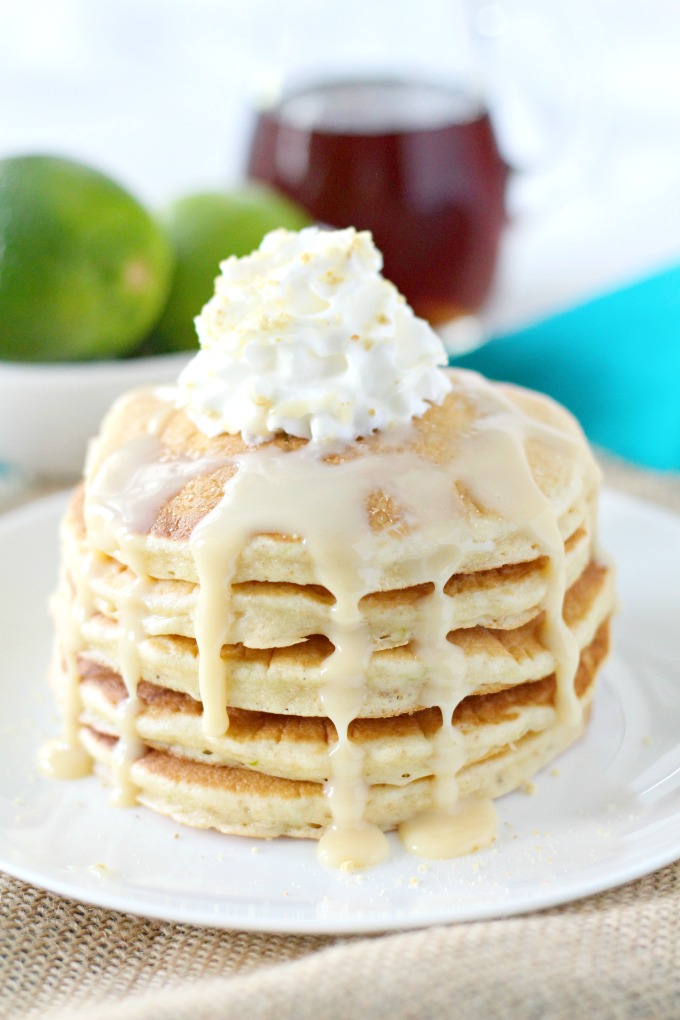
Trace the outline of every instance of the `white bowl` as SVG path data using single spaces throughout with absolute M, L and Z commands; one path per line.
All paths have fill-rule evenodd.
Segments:
M 173 383 L 191 356 L 190 352 L 120 360 L 49 364 L 45 363 L 0 362 L 0 463 L 28 475 L 57 480 L 72 480 L 80 475 L 88 441 L 97 431 L 102 418 L 114 399 L 127 390 L 139 387 Z

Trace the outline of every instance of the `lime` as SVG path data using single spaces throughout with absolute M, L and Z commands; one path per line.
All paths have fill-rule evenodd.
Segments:
M 262 186 L 248 185 L 230 192 L 203 192 L 178 199 L 168 209 L 165 218 L 166 227 L 175 246 L 176 267 L 168 303 L 152 337 L 153 348 L 172 351 L 196 347 L 197 341 L 193 320 L 214 291 L 214 281 L 219 272 L 219 263 L 231 255 L 244 256 L 257 248 L 266 233 L 276 228 L 300 229 L 311 222 L 309 216 L 296 205 L 273 190 Z
M 157 321 L 167 295 L 172 269 L 172 251 L 163 229 L 140 203 L 115 181 L 85 164 L 46 154 L 0 159 L 0 359 L 33 361 L 101 358 L 121 355 L 133 349 Z

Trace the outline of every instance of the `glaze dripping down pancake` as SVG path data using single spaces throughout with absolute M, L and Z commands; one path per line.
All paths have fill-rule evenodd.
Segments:
M 172 391 L 136 392 L 115 404 L 90 452 L 83 488 L 76 492 L 61 527 L 62 567 L 54 608 L 57 637 L 51 680 L 65 717 L 67 737 L 78 741 L 122 796 L 187 823 L 234 834 L 319 837 L 330 830 L 393 829 L 424 814 L 500 795 L 520 785 L 582 734 L 608 644 L 614 600 L 612 571 L 598 554 L 596 524 L 599 475 L 578 426 L 563 409 L 536 394 L 488 383 L 469 373 L 450 373 L 450 394 L 406 428 L 317 454 L 306 441 L 283 435 L 253 447 L 237 435 L 204 436 L 176 405 Z

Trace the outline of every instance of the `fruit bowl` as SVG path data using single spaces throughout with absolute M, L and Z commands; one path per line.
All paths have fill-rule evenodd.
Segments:
M 128 389 L 172 383 L 191 356 L 190 352 L 105 361 L 38 363 L 0 361 L 0 462 L 29 476 L 54 480 L 72 481 L 80 475 L 88 441 L 96 432 L 103 416 L 114 399 Z

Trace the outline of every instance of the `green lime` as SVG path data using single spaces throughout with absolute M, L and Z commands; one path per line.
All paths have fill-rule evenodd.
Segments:
M 173 263 L 171 247 L 161 226 L 134 197 L 109 177 L 78 162 L 46 154 L 0 159 L 0 359 L 35 361 L 113 357 L 127 353 L 139 343 L 158 319 L 168 292 Z
M 231 255 L 244 256 L 258 247 L 265 234 L 277 227 L 299 230 L 311 222 L 310 217 L 296 205 L 273 190 L 262 186 L 248 185 L 230 192 L 204 192 L 180 198 L 169 207 L 165 219 L 166 226 L 175 247 L 176 267 L 170 294 L 165 310 L 153 334 L 152 343 L 156 350 L 180 350 L 196 347 L 197 341 L 193 320 L 214 292 L 214 281 L 219 272 L 219 263 Z

